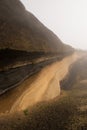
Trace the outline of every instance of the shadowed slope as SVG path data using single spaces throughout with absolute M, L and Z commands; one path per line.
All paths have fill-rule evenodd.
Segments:
M 32 51 L 36 51 L 55 52 L 60 52 L 64 51 L 65 45 L 63 45 L 59 38 L 52 32 L 48 29 L 41 23 L 40 22 L 34 15 L 29 12 L 26 11 L 24 7 L 19 0 L 0 0 L 0 48 L 8 48 L 20 50 Z

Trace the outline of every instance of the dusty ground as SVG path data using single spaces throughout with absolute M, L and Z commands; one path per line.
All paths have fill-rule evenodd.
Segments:
M 85 84 L 86 82 L 80 85 L 78 82 L 76 85 L 72 86 L 72 89 L 70 90 L 64 90 L 60 91 L 62 92 L 60 97 L 56 97 L 55 99 L 45 102 L 38 103 L 38 104 L 33 106 L 33 108 L 31 108 L 27 109 L 18 113 L 13 114 L 8 116 L 1 116 L 0 121 L 0 130 L 87 130 L 87 84 Z
M 68 72 L 68 69 L 71 64 L 76 61 L 78 57 L 77 54 L 73 54 L 72 56 L 69 56 L 63 59 L 62 61 L 58 62 L 55 63 L 51 65 L 44 68 L 38 75 L 37 80 L 36 78 L 30 86 L 29 84 L 29 89 L 28 89 L 22 93 L 22 94 L 19 98 L 14 104 L 11 109 L 12 112 L 16 110 L 23 110 L 27 108 L 29 106 L 34 104 L 39 101 L 45 100 L 52 99 L 59 95 L 60 95 L 60 83 L 59 83 L 61 79 L 63 79 Z
M 0 99 L 0 103 L 2 103 L 3 107 L 0 106 L 2 111 L 2 112 L 6 112 L 6 110 L 8 110 L 12 112 L 15 110 L 20 110 L 20 112 L 11 113 L 11 115 L 8 111 L 7 114 L 1 114 L 0 117 L 0 130 L 50 130 L 87 130 L 87 122 L 86 124 L 87 118 L 87 80 L 82 80 L 82 81 L 75 84 L 71 88 L 67 89 L 61 90 L 61 94 L 57 83 L 67 74 L 69 66 L 71 65 L 73 61 L 77 60 L 79 58 L 77 54 L 68 57 L 59 62 L 53 63 L 53 64 L 46 67 L 39 73 L 26 80 L 23 85 L 17 88 L 16 88 L 5 95 L 2 96 L 2 99 Z M 33 102 L 33 100 L 30 100 L 28 96 L 30 95 L 35 97 L 36 95 L 40 99 L 38 103 L 30 107 L 28 107 L 30 102 L 31 103 Z M 46 87 L 44 84 L 46 79 L 47 88 L 43 88 Z M 36 86 L 34 86 L 36 90 L 35 92 L 32 86 L 36 84 Z M 52 93 L 56 93 L 61 95 L 59 96 L 55 95 Z M 59 93 L 55 92 L 59 89 Z M 56 80 L 57 77 L 55 76 L 60 76 Z M 42 88 L 40 91 L 41 86 L 42 84 Z M 39 83 L 43 83 L 41 84 L 39 86 Z M 15 95 L 14 91 L 15 93 L 16 91 L 16 97 Z M 49 81 L 49 85 L 47 82 Z M 52 74 L 53 76 L 51 79 Z M 53 73 L 57 72 L 56 73 L 56 74 Z M 38 92 L 42 91 L 41 92 L 41 93 Z M 48 80 L 47 79 L 51 78 Z M 58 89 L 55 88 L 57 87 Z M 48 100 L 46 101 L 43 100 Z
M 78 55 L 76 53 L 72 55 L 67 57 L 60 61 L 47 66 L 48 67 L 43 68 L 41 72 L 31 77 L 25 81 L 19 86 L 18 87 L 11 90 L 4 95 L 0 97 L 0 112 L 3 113 L 7 113 L 19 110 L 23 110 L 39 101 L 41 101 L 55 98 L 56 96 L 60 95 L 60 86 L 59 81 L 68 73 L 68 69 L 71 64 L 76 60 L 78 59 Z M 54 85 L 54 89 L 53 87 Z

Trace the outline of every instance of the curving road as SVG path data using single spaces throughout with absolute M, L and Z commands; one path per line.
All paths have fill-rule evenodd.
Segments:
M 0 71 L 0 95 L 13 88 L 19 85 L 26 79 L 32 75 L 39 71 L 45 66 L 57 60 L 61 60 L 64 56 L 62 55 L 63 56 L 58 55 L 60 56 L 46 57 L 39 58 L 35 60 L 34 59 L 31 63 L 29 62 L 23 63 L 19 65 L 17 64 L 19 66 L 15 66 L 12 68 L 10 68 L 6 70 L 2 71 Z
M 41 101 L 48 100 L 52 99 L 60 95 L 60 80 L 61 80 L 67 75 L 69 67 L 77 60 L 82 56 L 77 53 L 73 53 L 72 55 L 66 57 L 59 61 L 56 60 L 58 59 L 54 59 L 55 62 L 51 64 L 49 63 L 52 62 L 54 61 L 48 60 L 49 65 L 48 66 L 44 66 L 47 64 L 47 61 L 39 64 L 37 64 L 37 68 L 41 68 L 41 71 L 38 73 L 37 73 L 29 78 L 27 76 L 27 79 L 18 85 L 13 89 L 12 89 L 5 94 L 1 95 L 0 98 L 0 113 L 6 113 L 18 111 L 26 109 L 29 106 L 31 106 Z M 19 71 L 16 75 L 19 77 L 21 77 L 20 73 L 19 72 L 22 72 L 24 77 L 29 70 L 35 69 L 33 65 L 32 69 L 29 69 L 30 66 L 25 66 L 27 70 L 27 72 L 23 72 L 23 69 Z M 43 66 L 43 70 L 42 68 Z M 34 70 L 33 72 L 35 72 Z M 36 70 L 37 72 L 37 69 Z M 15 71 L 14 72 L 16 73 Z
M 60 95 L 60 81 L 67 75 L 68 71 L 69 68 L 71 64 L 75 62 L 79 57 L 77 53 L 76 53 L 72 54 L 73 55 L 67 57 L 60 61 L 53 63 L 53 64 L 46 67 L 42 69 L 42 70 L 34 81 L 28 86 L 29 88 L 21 94 L 21 95 L 16 101 L 12 107 L 11 110 L 11 112 L 15 111 L 22 110 L 26 109 L 27 107 L 32 105 L 40 101 L 49 100 L 54 98 L 59 95 Z

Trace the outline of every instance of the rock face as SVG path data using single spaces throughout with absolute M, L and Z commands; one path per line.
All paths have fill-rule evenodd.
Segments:
M 0 49 L 4 49 L 6 48 L 19 50 L 30 51 L 36 51 L 53 52 L 61 52 L 65 51 L 68 46 L 66 47 L 57 36 L 43 25 L 34 15 L 27 11 L 26 10 L 25 8 L 19 0 L 0 0 Z

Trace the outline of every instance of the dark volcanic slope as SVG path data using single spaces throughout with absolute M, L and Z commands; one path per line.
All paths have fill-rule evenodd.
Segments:
M 62 43 L 59 38 L 44 26 L 34 15 L 29 12 L 26 11 L 24 7 L 19 0 L 0 0 L 0 49 L 5 48 L 15 49 L 19 50 L 34 51 L 56 52 L 60 52 L 65 51 L 67 47 L 63 44 Z

